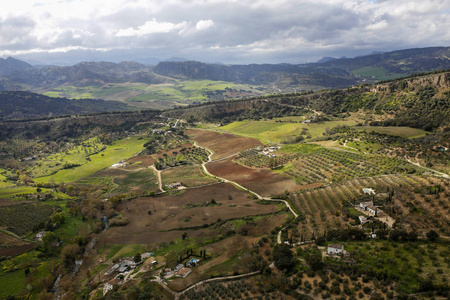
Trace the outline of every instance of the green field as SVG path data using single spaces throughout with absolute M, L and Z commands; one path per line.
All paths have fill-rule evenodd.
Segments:
M 14 296 L 12 295 L 16 295 L 24 289 L 25 289 L 25 282 L 26 278 L 25 274 L 23 270 L 19 270 L 11 272 L 1 275 L 0 276 L 0 299 L 6 299 L 9 295 Z
M 90 160 L 75 161 L 75 163 L 83 164 L 80 166 L 61 170 L 52 175 L 36 178 L 35 181 L 40 182 L 47 182 L 51 181 L 58 182 L 72 182 L 93 174 L 118 162 L 124 160 L 133 156 L 142 150 L 143 150 L 143 146 L 147 140 L 136 137 L 128 137 L 130 138 L 120 140 L 115 142 L 111 145 L 106 146 L 104 150 L 99 153 L 88 156 Z
M 173 80 L 174 83 L 157 84 L 131 83 L 109 83 L 102 86 L 88 86 L 84 87 L 70 86 L 61 86 L 44 92 L 44 94 L 51 97 L 64 97 L 72 99 L 99 98 L 98 99 L 127 102 L 133 106 L 158 109 L 169 108 L 175 105 L 187 105 L 193 102 L 198 102 L 214 100 L 214 95 L 207 96 L 218 91 L 224 95 L 226 88 L 249 91 L 255 95 L 263 94 L 262 92 L 255 89 L 251 86 L 247 85 L 236 84 L 231 82 L 206 80 L 178 81 Z
M 376 80 L 387 80 L 397 78 L 404 76 L 404 74 L 395 73 L 391 73 L 381 67 L 365 67 L 358 69 L 350 71 L 356 76 L 360 76 L 365 77 L 372 78 Z
M 83 142 L 79 145 L 73 145 L 71 148 L 67 149 L 63 152 L 57 153 L 50 155 L 44 159 L 39 160 L 33 167 L 29 169 L 33 177 L 40 177 L 47 176 L 53 174 L 62 169 L 67 168 L 71 166 L 84 164 L 89 158 L 93 154 L 100 152 L 106 146 L 101 143 L 99 139 L 93 138 Z
M 238 122 L 234 122 L 225 126 L 219 128 L 219 129 L 231 132 L 240 135 L 255 138 L 265 143 L 276 143 L 280 142 L 283 137 L 292 135 L 296 135 L 300 134 L 301 128 L 306 126 L 298 123 L 282 123 L 270 121 L 240 121 Z
M 187 187 L 191 187 L 203 185 L 213 183 L 218 181 L 210 177 L 206 177 L 202 174 L 200 166 L 196 165 L 190 165 L 186 166 L 182 166 L 170 169 L 162 172 L 163 186 L 175 182 L 180 182 Z
M 113 182 L 118 186 L 110 192 L 114 193 L 126 193 L 130 192 L 139 193 L 145 192 L 154 191 L 158 190 L 158 180 L 152 169 L 147 169 L 134 172 L 129 172 L 126 176 L 114 177 Z
M 1 189 L 0 187 L 0 198 L 5 198 L 17 195 L 26 194 L 32 194 L 36 192 L 36 188 L 32 187 L 5 187 L 7 188 L 2 187 Z
M 381 145 L 377 143 L 371 143 L 363 141 L 351 141 L 347 142 L 346 146 L 349 147 L 356 149 L 363 152 L 371 153 L 378 150 L 382 148 L 382 145 Z M 347 149 L 343 147 L 341 147 L 344 149 Z M 352 150 L 354 149 L 349 149 Z
M 9 172 L 4 169 L 0 168 L 0 189 L 10 187 L 14 187 L 14 184 L 6 181 L 6 176 L 3 174 L 7 174 L 5 173 Z
M 329 121 L 309 124 L 295 123 L 285 123 L 273 121 L 244 121 L 234 122 L 225 126 L 219 127 L 219 129 L 239 135 L 255 138 L 265 143 L 277 143 L 282 142 L 284 137 L 295 136 L 301 135 L 304 127 L 307 131 L 307 134 L 312 138 L 321 137 L 325 131 L 339 125 L 345 125 L 352 126 L 357 124 L 356 119 L 347 119 L 349 120 Z M 290 117 L 287 119 L 292 119 L 295 117 Z
M 356 126 L 354 128 L 360 131 L 366 130 L 365 131 L 369 132 L 373 131 L 378 133 L 396 136 L 399 136 L 407 138 L 415 138 L 424 136 L 427 132 L 424 130 L 415 128 L 407 127 L 396 127 L 390 126 L 386 127 L 366 126 Z

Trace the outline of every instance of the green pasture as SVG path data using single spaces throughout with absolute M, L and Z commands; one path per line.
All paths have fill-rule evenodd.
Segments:
M 2 173 L 6 174 L 8 171 L 4 169 L 0 168 L 0 189 L 10 187 L 14 187 L 15 185 L 13 183 L 9 182 L 6 181 L 6 176 L 2 174 Z M 1 194 L 1 190 L 0 192 Z
M 369 77 L 378 80 L 385 80 L 392 79 L 404 76 L 404 74 L 394 73 L 389 72 L 383 68 L 381 67 L 373 67 L 367 66 L 369 67 L 365 67 L 358 69 L 352 70 L 351 73 L 352 73 L 356 76 Z
M 185 166 L 181 166 L 167 170 L 162 172 L 162 176 L 163 186 L 175 182 L 180 182 L 187 186 L 187 187 L 191 187 L 203 185 L 213 183 L 218 181 L 209 177 L 205 177 L 201 171 L 201 167 L 198 165 L 187 165 Z
M 373 152 L 378 150 L 382 148 L 382 145 L 377 143 L 370 143 L 363 141 L 350 141 L 345 145 L 348 147 L 354 148 L 359 150 L 359 151 L 372 153 Z M 342 147 L 342 149 L 346 149 L 345 147 Z M 347 148 L 347 150 L 351 150 L 353 149 L 349 149 Z
M 135 172 L 131 172 L 124 177 L 114 177 L 113 182 L 117 187 L 110 191 L 113 193 L 127 193 L 131 191 L 137 191 L 135 190 L 146 191 L 156 191 L 158 188 L 158 180 L 152 169 L 146 169 Z
M 29 187 L 26 186 L 22 187 L 4 187 L 0 188 L 0 198 L 5 198 L 18 195 L 25 194 L 31 194 L 36 193 L 36 188 L 34 187 Z
M 67 169 L 60 170 L 54 174 L 37 178 L 34 181 L 41 182 L 47 182 L 51 181 L 58 182 L 72 182 L 93 174 L 118 162 L 124 160 L 133 156 L 137 153 L 143 150 L 143 146 L 147 140 L 136 137 L 130 137 L 115 142 L 111 145 L 106 146 L 104 150 L 99 153 L 95 154 L 89 156 L 89 160 L 84 159 L 75 162 L 83 165 Z
M 270 121 L 250 121 L 252 120 L 234 122 L 225 126 L 219 127 L 219 129 L 239 135 L 255 138 L 265 143 L 269 142 L 273 142 L 277 143 L 282 142 L 284 137 L 295 136 L 300 135 L 303 128 L 307 129 L 307 135 L 311 136 L 312 138 L 321 137 L 328 127 L 330 129 L 339 125 L 344 125 L 353 126 L 357 124 L 356 119 L 349 119 L 347 120 L 328 121 L 317 123 L 304 124 L 302 123 L 289 123 Z M 288 117 L 289 120 L 295 117 Z
M 11 295 L 12 296 L 16 295 L 24 289 L 25 289 L 25 282 L 26 278 L 25 274 L 23 270 L 19 270 L 11 272 L 1 275 L 0 276 L 0 299 L 5 299 L 9 296 Z
M 39 177 L 48 176 L 55 173 L 60 170 L 70 165 L 81 165 L 85 163 L 90 155 L 100 152 L 105 147 L 98 138 L 93 138 L 78 145 L 74 145 L 70 148 L 62 152 L 53 154 L 49 156 L 44 159 L 37 161 L 33 167 L 29 169 L 33 177 Z
M 301 131 L 301 127 L 305 126 L 298 123 L 283 123 L 271 121 L 241 121 L 237 122 L 234 122 L 225 126 L 219 128 L 219 129 L 231 132 L 240 135 L 255 138 L 265 143 L 276 143 L 281 142 L 282 138 L 286 136 L 299 135 Z
M 407 138 L 415 138 L 425 136 L 427 132 L 424 130 L 415 128 L 407 127 L 400 127 L 390 126 L 386 127 L 370 126 L 356 126 L 354 128 L 360 131 L 365 131 L 369 132 L 374 131 L 374 132 L 388 135 L 399 136 Z
M 353 126 L 357 124 L 357 120 L 352 118 L 351 118 L 343 120 L 327 121 L 316 123 L 311 123 L 304 126 L 308 129 L 308 133 L 312 138 L 321 137 L 327 128 L 331 129 L 332 128 L 338 126 L 346 125 L 349 126 Z
M 174 105 L 186 105 L 194 101 L 208 101 L 207 92 L 223 91 L 227 88 L 249 91 L 260 94 L 261 92 L 248 85 L 242 85 L 223 81 L 201 80 L 174 80 L 174 83 L 157 84 L 133 83 L 110 83 L 100 86 L 88 86 L 84 87 L 68 86 L 63 86 L 57 87 L 45 92 L 44 94 L 51 97 L 64 97 L 73 99 L 97 98 L 106 100 L 125 101 L 134 106 L 163 109 L 171 107 Z
M 300 153 L 307 154 L 316 152 L 321 149 L 324 148 L 319 145 L 313 144 L 285 144 L 280 150 L 280 151 L 288 153 Z

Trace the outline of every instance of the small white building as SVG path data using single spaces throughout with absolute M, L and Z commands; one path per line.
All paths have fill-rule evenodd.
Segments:
M 338 244 L 329 244 L 327 250 L 327 255 L 342 255 L 344 252 L 344 245 Z
M 37 233 L 35 237 L 38 241 L 42 241 L 42 239 L 46 232 L 44 231 L 39 232 L 38 235 Z
M 176 188 L 178 188 L 182 187 L 182 183 L 178 182 L 174 182 L 176 183 L 172 183 L 165 186 L 170 189 Z
M 372 206 L 373 206 L 373 201 L 370 201 L 366 202 L 361 202 L 359 206 L 360 206 L 361 209 L 365 210 L 367 207 Z
M 117 279 L 113 279 L 105 283 L 103 289 L 103 296 L 105 296 L 108 291 L 113 290 L 115 286 L 117 286 L 121 284 L 120 280 L 116 278 Z
M 361 215 L 358 217 L 362 225 L 368 222 L 368 219 L 364 216 Z

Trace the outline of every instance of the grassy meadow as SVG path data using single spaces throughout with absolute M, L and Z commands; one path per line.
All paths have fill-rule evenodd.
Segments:
M 407 127 L 399 127 L 389 126 L 385 127 L 369 126 L 358 126 L 354 128 L 360 131 L 366 130 L 365 131 L 369 132 L 373 131 L 378 133 L 409 138 L 415 138 L 424 136 L 427 132 L 424 130 L 415 128 Z
M 188 165 L 169 169 L 162 172 L 162 176 L 163 186 L 175 182 L 180 182 L 187 187 L 191 187 L 203 185 L 217 182 L 217 180 L 209 177 L 205 177 L 199 165 Z
M 129 137 L 129 138 L 116 141 L 110 145 L 105 146 L 105 149 L 96 154 L 90 155 L 88 160 L 83 159 L 83 156 L 79 157 L 72 161 L 76 164 L 80 164 L 80 166 L 60 170 L 53 174 L 41 177 L 35 179 L 35 181 L 44 183 L 49 181 L 60 182 L 72 182 L 83 178 L 93 174 L 118 162 L 124 160 L 133 156 L 137 153 L 143 150 L 143 146 L 147 140 L 139 137 Z M 58 154 L 59 161 L 60 160 L 62 164 L 70 154 Z
M 251 86 L 222 81 L 202 80 L 179 80 L 172 83 L 158 84 L 132 83 L 110 83 L 100 86 L 87 86 L 83 87 L 71 86 L 60 86 L 44 92 L 44 94 L 51 97 L 64 97 L 72 99 L 82 99 L 91 98 L 127 102 L 133 106 L 160 109 L 168 108 L 174 105 L 186 105 L 195 102 L 200 102 L 212 100 L 207 95 L 217 91 L 225 96 L 225 88 L 248 91 L 254 95 L 258 95 L 262 93 Z M 234 95 L 228 95 L 229 98 L 234 98 Z
M 313 138 L 321 137 L 328 127 L 329 129 L 339 125 L 353 126 L 357 124 L 357 119 L 348 119 L 346 120 L 329 121 L 323 122 L 306 124 L 300 123 L 291 123 L 277 122 L 276 120 L 254 121 L 250 120 L 235 122 L 218 128 L 221 130 L 228 131 L 235 134 L 254 138 L 266 143 L 277 143 L 282 142 L 284 137 L 301 135 L 302 131 L 306 130 L 307 135 Z M 303 118 L 301 117 L 287 117 L 287 120 L 293 121 L 297 118 Z

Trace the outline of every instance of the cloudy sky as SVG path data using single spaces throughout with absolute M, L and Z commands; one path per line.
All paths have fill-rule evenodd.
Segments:
M 437 46 L 450 46 L 450 0 L 222 0 L 3 0 L 0 12 L 0 58 L 11 56 L 24 59 L 55 63 L 57 59 L 71 63 L 86 60 L 106 60 L 110 61 L 163 59 L 178 57 L 194 60 L 235 64 L 260 63 L 299 63 L 316 61 L 324 56 L 352 56 L 368 54 L 374 51 L 387 51 L 407 48 Z

